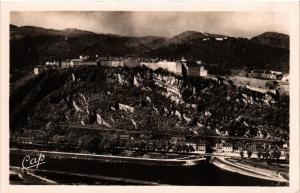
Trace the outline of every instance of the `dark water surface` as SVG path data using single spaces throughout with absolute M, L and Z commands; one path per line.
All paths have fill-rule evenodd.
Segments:
M 270 181 L 247 176 L 231 172 L 221 169 L 214 165 L 204 160 L 200 164 L 193 166 L 172 166 L 150 165 L 145 165 L 137 163 L 115 163 L 103 161 L 63 158 L 56 158 L 46 157 L 45 164 L 39 166 L 39 169 L 46 170 L 80 173 L 88 175 L 95 175 L 120 178 L 124 178 L 136 180 L 140 180 L 173 185 L 188 185 L 211 186 L 281 186 L 285 185 L 277 182 Z M 10 165 L 21 167 L 22 160 L 25 155 L 14 154 L 10 154 Z M 69 175 L 65 175 L 63 183 L 72 183 L 72 181 L 77 182 L 81 180 L 76 177 L 73 177 Z M 106 184 L 121 184 L 119 183 L 110 182 Z M 49 175 L 50 180 L 53 176 Z M 60 182 L 59 178 L 57 181 Z

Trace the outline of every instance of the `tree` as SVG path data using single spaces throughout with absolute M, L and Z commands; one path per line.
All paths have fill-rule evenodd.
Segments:
M 270 153 L 268 149 L 265 149 L 262 153 L 263 160 L 264 159 L 269 159 L 270 155 Z
M 193 146 L 191 145 L 189 145 L 189 152 L 194 152 L 195 150 Z
M 250 160 L 251 155 L 252 157 L 252 152 L 249 148 L 247 151 L 247 155 Z
M 242 159 L 244 157 L 244 153 L 242 149 L 239 153 Z
M 257 154 L 257 156 L 260 160 L 262 158 L 262 154 L 261 149 L 258 149 Z
M 270 157 L 270 151 L 268 150 L 267 149 L 265 153 L 266 155 L 266 159 L 269 159 Z

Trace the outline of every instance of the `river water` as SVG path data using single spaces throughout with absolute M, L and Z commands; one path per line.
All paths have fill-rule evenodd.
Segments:
M 39 166 L 39 169 L 48 170 L 70 172 L 80 173 L 88 175 L 95 175 L 119 178 L 123 178 L 153 182 L 160 184 L 179 185 L 219 186 L 280 186 L 284 185 L 277 182 L 270 181 L 247 176 L 227 171 L 219 168 L 211 163 L 204 160 L 197 165 L 191 166 L 173 166 L 151 165 L 145 165 L 141 163 L 115 163 L 104 161 L 63 158 L 62 159 L 46 157 L 45 164 Z M 71 175 L 65 176 L 59 176 L 42 174 L 45 176 L 64 184 L 80 183 L 80 179 Z M 10 165 L 21 167 L 22 160 L 25 155 L 14 154 L 10 154 Z M 85 181 L 83 183 L 92 184 L 96 184 L 96 180 Z M 112 181 L 106 184 L 119 184 Z M 123 184 L 127 183 L 120 183 Z

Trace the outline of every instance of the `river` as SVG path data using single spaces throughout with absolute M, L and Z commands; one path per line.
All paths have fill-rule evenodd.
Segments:
M 68 158 L 62 158 L 46 157 L 45 164 L 39 166 L 39 170 L 49 170 L 51 171 L 66 172 L 70 174 L 66 175 L 57 175 L 43 172 L 43 176 L 56 181 L 62 184 L 67 184 L 80 183 L 81 178 L 84 184 L 97 184 L 97 180 L 76 177 L 71 175 L 71 173 L 83 174 L 87 176 L 102 176 L 116 178 L 138 180 L 152 182 L 160 184 L 177 185 L 215 186 L 280 186 L 284 185 L 277 182 L 259 179 L 224 170 L 205 160 L 202 161 L 196 165 L 190 166 L 175 166 L 153 165 L 146 165 L 142 163 L 120 163 L 105 161 Z M 21 167 L 22 160 L 26 154 L 18 154 L 10 153 L 10 166 L 14 166 Z M 112 180 L 106 184 L 133 184 L 131 183 L 121 182 L 116 183 Z

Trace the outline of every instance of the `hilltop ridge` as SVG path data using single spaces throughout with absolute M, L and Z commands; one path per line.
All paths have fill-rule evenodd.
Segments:
M 240 69 L 244 67 L 259 69 L 265 69 L 278 70 L 287 72 L 289 68 L 289 51 L 287 42 L 289 37 L 286 35 L 270 33 L 265 33 L 251 39 L 231 37 L 217 34 L 211 34 L 202 32 L 188 31 L 181 33 L 170 38 L 152 36 L 138 37 L 129 37 L 110 34 L 99 34 L 82 30 L 74 29 L 57 30 L 38 27 L 28 26 L 18 27 L 12 24 L 10 27 L 10 47 L 11 71 L 18 69 L 26 69 L 38 64 L 42 64 L 46 61 L 53 60 L 60 60 L 76 58 L 80 55 L 119 56 L 124 57 L 128 56 L 158 58 L 174 60 L 184 57 L 193 60 L 201 60 L 206 63 L 216 65 L 225 68 L 236 68 Z

